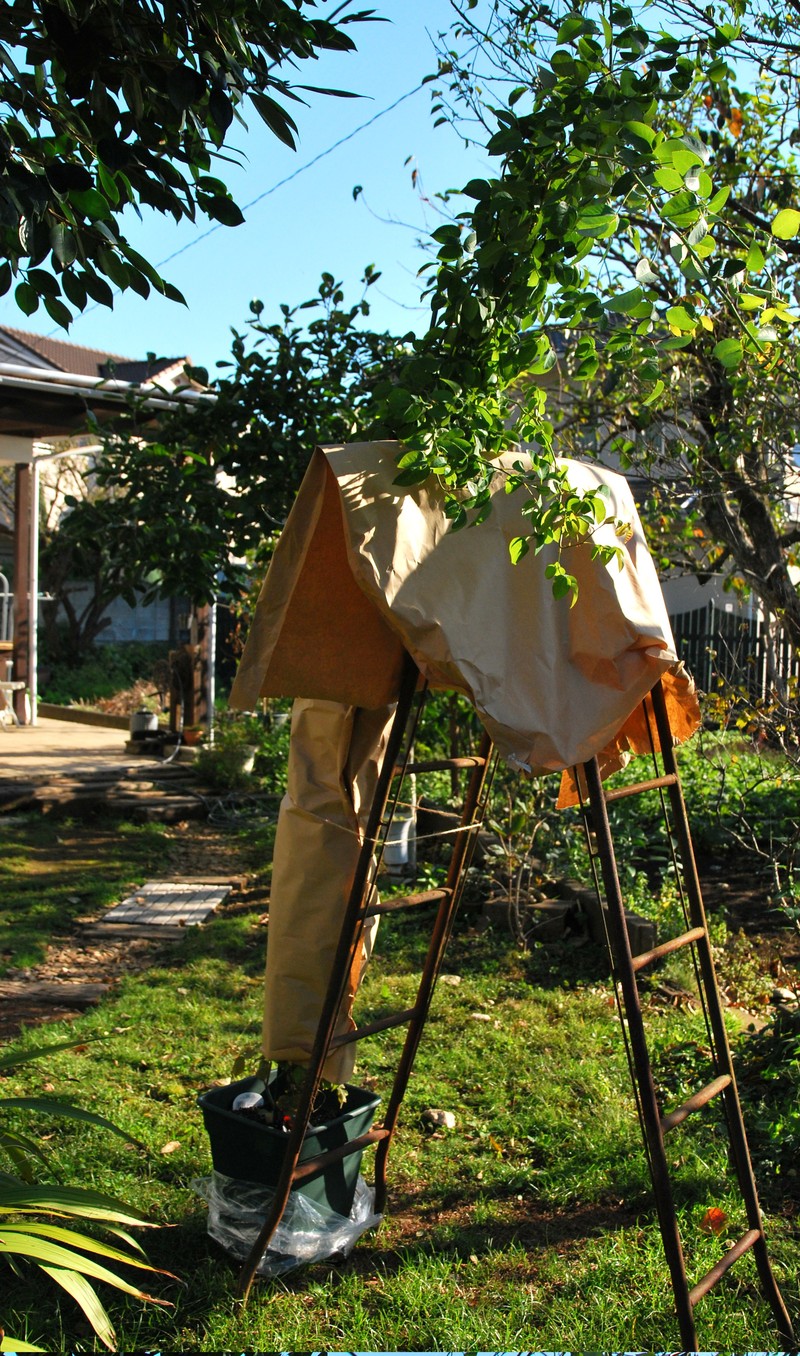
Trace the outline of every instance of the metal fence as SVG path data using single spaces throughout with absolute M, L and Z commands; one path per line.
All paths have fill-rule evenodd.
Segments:
M 701 691 L 715 691 L 719 682 L 745 688 L 752 700 L 768 698 L 777 683 L 800 678 L 800 664 L 782 628 L 758 618 L 749 618 L 723 610 L 709 602 L 705 606 L 670 617 L 678 655 L 685 663 Z

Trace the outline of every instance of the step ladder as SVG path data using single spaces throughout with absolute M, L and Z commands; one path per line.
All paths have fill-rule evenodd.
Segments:
M 763 1295 L 771 1310 L 785 1351 L 795 1347 L 790 1321 L 770 1264 L 712 956 L 712 950 L 663 690 L 659 682 L 643 704 L 656 776 L 648 780 L 615 789 L 605 789 L 596 758 L 583 765 L 576 778 L 580 790 L 591 860 L 603 916 L 632 1078 L 664 1248 L 673 1289 L 682 1345 L 687 1352 L 697 1350 L 693 1309 L 740 1257 L 752 1251 Z M 714 1266 L 691 1287 L 688 1281 L 665 1147 L 665 1136 L 717 1098 L 722 1098 L 731 1156 L 745 1210 L 748 1229 Z M 641 954 L 632 955 L 608 812 L 610 802 L 657 789 L 667 822 L 686 923 L 686 932 Z M 659 1105 L 652 1074 L 636 976 L 662 958 L 684 948 L 691 950 L 698 990 L 712 1054 L 709 1081 L 682 1104 L 666 1112 Z
M 259 1264 L 280 1221 L 293 1187 L 308 1175 L 375 1144 L 375 1211 L 380 1214 L 385 1207 L 388 1153 L 460 899 L 465 877 L 485 814 L 496 758 L 490 738 L 484 734 L 476 756 L 419 762 L 412 761 L 411 752 L 427 689 L 409 656 L 404 669 L 397 706 L 344 917 L 325 1000 L 291 1132 L 286 1137 L 285 1156 L 267 1216 L 239 1275 L 238 1295 L 246 1301 Z M 389 830 L 407 775 L 447 771 L 470 772 L 460 823 L 453 833 L 453 846 L 444 886 L 375 903 L 375 882 Z M 408 1028 L 383 1121 L 358 1138 L 299 1162 L 325 1060 L 331 1050 L 401 1025 Z M 334 1039 L 335 1022 L 366 923 L 373 917 L 409 910 L 435 910 L 428 948 L 413 1006 L 381 1018 Z

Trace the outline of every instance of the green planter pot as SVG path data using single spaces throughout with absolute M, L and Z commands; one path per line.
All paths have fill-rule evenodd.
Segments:
M 287 1135 L 230 1109 L 238 1094 L 247 1091 L 264 1092 L 264 1080 L 252 1077 L 207 1092 L 198 1098 L 210 1144 L 214 1170 L 228 1177 L 275 1187 L 282 1166 Z M 347 1102 L 341 1114 L 328 1122 L 310 1127 L 303 1144 L 299 1163 L 356 1139 L 371 1127 L 380 1098 L 371 1092 L 347 1085 Z M 317 1204 L 345 1217 L 350 1216 L 363 1153 L 356 1151 L 303 1179 L 292 1188 Z

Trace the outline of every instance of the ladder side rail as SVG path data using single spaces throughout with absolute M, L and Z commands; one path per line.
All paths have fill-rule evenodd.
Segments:
M 615 860 L 611 831 L 598 763 L 593 759 L 583 765 L 608 908 L 607 922 L 612 949 L 612 961 L 622 993 L 630 1043 L 638 1085 L 641 1120 L 650 1166 L 654 1193 L 665 1254 L 671 1279 L 682 1344 L 686 1351 L 697 1350 L 696 1335 L 683 1252 L 670 1182 L 659 1109 L 654 1085 L 624 911 L 624 904 Z
M 631 1048 L 622 995 L 614 952 L 608 928 L 608 910 L 604 903 L 604 887 L 598 867 L 599 855 L 597 848 L 597 837 L 594 830 L 584 770 L 579 765 L 572 769 L 578 790 L 585 839 L 595 893 L 600 909 L 600 914 L 606 948 L 610 963 L 614 997 L 624 1048 L 649 1175 L 652 1181 L 652 1168 L 649 1151 L 649 1143 L 644 1125 L 639 1082 Z M 635 973 L 639 957 L 634 957 L 632 962 Z M 603 793 L 606 800 L 608 794 L 603 787 Z
M 721 1065 L 716 1072 L 732 1074 L 730 1049 L 722 1010 L 708 932 L 707 920 L 674 748 L 674 742 L 669 722 L 662 686 L 659 681 L 651 692 L 652 702 L 662 759 L 666 770 L 675 774 L 675 781 L 667 788 L 673 819 L 673 825 L 683 872 L 690 921 L 693 928 L 701 928 L 704 935 L 698 939 L 698 956 L 702 981 L 707 1001 L 716 1056 Z
M 753 1246 L 753 1253 L 765 1297 L 772 1311 L 782 1341 L 787 1350 L 794 1347 L 794 1339 L 791 1322 L 772 1270 L 766 1245 L 758 1193 L 749 1150 L 733 1063 L 717 983 L 700 884 L 662 684 L 658 682 L 651 693 L 664 770 L 675 775 L 676 781 L 666 790 L 670 800 L 692 924 L 703 929 L 704 936 L 696 942 L 698 959 L 713 1036 L 718 1072 L 729 1076 L 730 1082 L 722 1093 L 735 1169 L 750 1229 L 759 1231 L 760 1236 Z
M 344 916 L 326 993 L 292 1130 L 286 1141 L 286 1146 L 270 1209 L 240 1272 L 237 1293 L 246 1302 L 259 1264 L 284 1212 L 293 1184 L 325 1058 L 332 1041 L 334 1027 L 356 949 L 363 933 L 365 905 L 373 886 L 372 873 L 372 858 L 395 771 L 395 765 L 411 714 L 419 676 L 416 663 L 407 655 L 402 676 L 399 697 Z
M 463 807 L 460 829 L 454 843 L 445 886 L 448 895 L 439 905 L 416 998 L 416 1014 L 409 1026 L 383 1122 L 389 1134 L 378 1146 L 375 1162 L 375 1211 L 381 1214 L 386 1202 L 386 1175 L 389 1149 L 432 999 L 433 991 L 460 898 L 465 861 L 482 822 L 479 812 L 481 797 L 488 777 L 492 745 L 490 737 L 484 733 L 481 744 L 479 758 L 472 770 Z
M 724 1094 L 723 1103 L 730 1112 L 729 1131 L 751 1228 L 762 1228 L 760 1209 L 744 1127 L 732 1059 L 717 982 L 701 889 L 679 776 L 669 790 L 675 833 L 684 874 L 686 891 L 692 925 L 703 929 L 703 935 L 697 942 L 698 958 L 713 1037 L 716 1072 L 728 1076 L 731 1081 Z M 677 764 L 661 683 L 653 691 L 653 706 L 664 765 L 677 773 Z
M 453 928 L 460 903 L 465 881 L 465 874 L 471 864 L 480 831 L 484 823 L 497 764 L 497 755 L 490 736 L 485 731 L 481 738 L 480 752 L 476 764 L 475 775 L 469 779 L 462 815 L 463 827 L 453 847 L 455 861 L 451 860 L 448 872 L 448 880 L 452 894 L 452 899 L 434 982 L 437 977 Z

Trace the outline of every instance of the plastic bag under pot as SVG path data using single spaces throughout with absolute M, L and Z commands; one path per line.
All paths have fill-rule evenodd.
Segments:
M 233 1102 L 240 1093 L 251 1091 L 263 1093 L 267 1085 L 262 1079 L 251 1077 L 208 1091 L 198 1098 L 210 1144 L 213 1165 L 216 1172 L 232 1179 L 274 1187 L 280 1174 L 288 1137 L 284 1131 L 232 1110 Z M 299 1163 L 353 1141 L 370 1129 L 381 1098 L 367 1090 L 347 1085 L 345 1103 L 340 1114 L 319 1124 L 310 1125 L 302 1146 Z M 363 1153 L 357 1150 L 336 1162 L 328 1164 L 296 1183 L 292 1190 L 340 1216 L 348 1217 L 352 1207 Z

